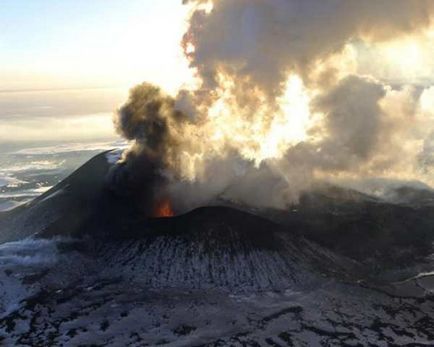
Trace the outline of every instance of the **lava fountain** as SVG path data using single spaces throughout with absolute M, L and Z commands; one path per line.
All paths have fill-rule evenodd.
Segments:
M 176 214 L 174 214 L 170 200 L 167 198 L 158 201 L 155 206 L 153 216 L 156 218 L 165 218 L 172 217 Z

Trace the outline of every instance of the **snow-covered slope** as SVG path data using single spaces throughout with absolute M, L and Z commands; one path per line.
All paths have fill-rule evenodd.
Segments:
M 292 207 L 286 211 L 256 210 L 225 201 L 226 207 L 207 206 L 173 218 L 147 219 L 140 216 L 131 201 L 113 193 L 106 179 L 120 154 L 111 152 L 96 157 L 63 182 L 31 203 L 1 215 L 0 274 L 0 345 L 49 346 L 53 345 L 82 346 L 368 346 L 434 345 L 434 274 L 434 260 L 428 256 L 432 240 L 429 207 L 392 204 L 360 194 L 331 187 L 306 194 L 297 208 Z M 411 252 L 409 257 L 390 257 L 386 242 L 399 252 Z M 408 259 L 407 263 L 399 263 L 397 259 Z M 352 249 L 362 250 L 352 255 Z M 411 225 L 404 224 L 406 217 Z
M 238 257 L 213 263 L 205 259 L 197 265 L 183 263 L 183 247 L 175 247 L 179 243 L 162 238 L 149 246 L 163 248 L 139 250 L 140 246 L 126 242 L 110 247 L 103 252 L 96 252 L 85 243 L 64 239 L 28 241 L 3 245 L 0 249 L 1 292 L 0 327 L 1 343 L 6 346 L 22 345 L 35 346 L 65 345 L 70 346 L 279 346 L 431 346 L 434 340 L 433 299 L 428 293 L 414 297 L 391 294 L 386 291 L 337 279 L 329 273 L 319 276 L 305 267 L 292 267 L 295 271 L 285 283 L 286 270 L 280 273 L 282 288 L 276 289 L 246 285 L 255 281 L 236 274 L 220 277 L 197 285 L 196 278 L 209 279 L 208 274 L 200 276 L 205 271 L 216 274 L 229 274 L 225 268 L 229 265 L 231 274 L 247 265 L 258 266 L 257 262 Z M 274 257 L 272 253 L 258 252 L 250 256 L 261 261 L 260 268 L 265 269 Z M 267 274 L 247 268 L 245 273 L 273 280 L 279 269 L 279 265 L 274 273 Z M 236 286 L 231 289 L 226 280 Z M 221 266 L 216 272 L 214 266 Z

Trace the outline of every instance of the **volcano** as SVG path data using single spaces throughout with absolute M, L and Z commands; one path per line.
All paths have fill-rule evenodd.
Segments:
M 393 191 L 395 199 L 375 197 L 329 184 L 320 184 L 302 194 L 299 203 L 286 209 L 256 208 L 218 197 L 205 206 L 189 211 L 176 211 L 168 198 L 156 200 L 150 213 L 144 213 L 142 205 L 113 186 L 113 172 L 118 166 L 119 150 L 98 155 L 52 189 L 28 204 L 0 214 L 0 292 L 0 339 L 4 345 L 141 346 L 354 346 L 432 345 L 434 341 L 433 258 L 434 192 L 420 188 L 400 187 Z

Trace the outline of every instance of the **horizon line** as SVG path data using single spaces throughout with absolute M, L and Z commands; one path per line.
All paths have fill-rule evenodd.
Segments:
M 67 91 L 91 90 L 116 89 L 120 88 L 124 88 L 124 86 L 96 86 L 92 87 L 75 87 L 45 88 L 34 88 L 12 89 L 0 89 L 0 94 L 17 93 L 21 93 L 42 92 Z

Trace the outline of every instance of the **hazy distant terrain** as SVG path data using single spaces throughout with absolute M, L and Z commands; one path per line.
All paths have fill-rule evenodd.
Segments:
M 44 192 L 64 178 L 98 152 L 120 146 L 112 126 L 112 113 L 124 98 L 124 91 L 119 88 L 97 88 L 95 89 L 25 90 L 0 90 L 0 211 L 7 210 L 30 200 Z
M 32 143 L 55 141 L 66 141 L 70 142 L 85 141 L 97 141 L 110 139 L 115 137 L 112 122 L 112 115 L 126 96 L 126 89 L 118 88 L 97 88 L 93 89 L 13 90 L 0 90 L 0 152 L 4 152 L 5 144 L 21 142 Z
M 0 159 L 0 211 L 4 211 L 29 201 L 45 192 L 53 186 L 58 183 L 89 159 L 101 151 L 111 149 L 120 145 L 121 142 L 111 141 L 93 143 L 87 142 L 76 143 L 26 144 L 10 144 L 1 146 Z

